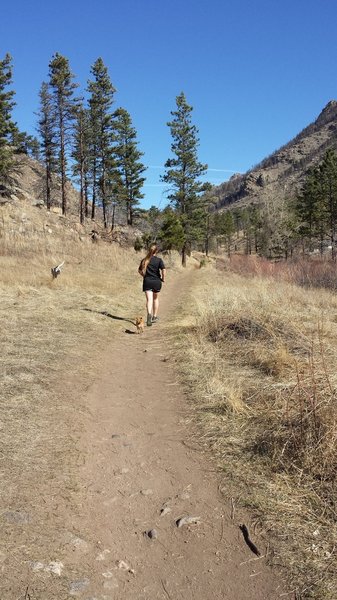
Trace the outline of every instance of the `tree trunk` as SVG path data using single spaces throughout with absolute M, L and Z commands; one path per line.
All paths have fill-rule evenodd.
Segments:
M 112 211 L 111 228 L 111 232 L 113 232 L 115 225 L 115 213 L 116 205 L 114 201 L 112 204 Z
M 182 266 L 185 267 L 186 267 L 187 261 L 187 247 L 186 242 L 185 242 L 182 249 Z
M 65 136 L 64 123 L 63 112 L 63 108 L 61 105 L 59 114 L 60 130 L 60 156 L 61 178 L 61 183 L 62 205 L 62 214 L 65 215 L 67 211 L 67 206 L 66 183 L 66 167 L 65 144 Z
M 46 202 L 47 210 L 50 210 L 51 206 L 51 178 L 50 167 L 48 163 L 47 162 L 46 169 Z
M 85 173 L 84 182 L 84 213 L 86 218 L 88 218 L 89 213 L 88 202 L 88 183 L 87 176 Z
M 81 165 L 80 180 L 80 223 L 83 224 L 84 220 L 84 179 L 83 168 Z
M 93 187 L 92 203 L 91 218 L 93 221 L 95 217 L 95 213 L 96 195 L 96 187 L 94 182 Z

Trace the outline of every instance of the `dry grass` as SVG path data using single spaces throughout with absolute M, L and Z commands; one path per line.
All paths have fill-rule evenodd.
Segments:
M 2 572 L 1 597 L 16 598 L 23 594 L 30 576 L 29 561 L 51 561 L 57 558 L 57 543 L 63 538 L 64 512 L 80 498 L 75 470 L 81 460 L 76 445 L 84 418 L 90 418 L 81 399 L 85 390 L 100 372 L 102 352 L 106 350 L 110 339 L 123 328 L 133 329 L 132 323 L 111 318 L 115 316 L 133 321 L 137 314 L 144 312 L 144 300 L 140 291 L 141 280 L 137 275 L 139 258 L 133 250 L 123 250 L 115 245 L 103 243 L 93 244 L 88 236 L 83 236 L 69 222 L 59 227 L 60 217 L 39 212 L 40 220 L 25 210 L 25 232 L 18 233 L 20 218 L 11 207 L 3 216 L 0 232 L 0 340 L 1 348 L 0 383 L 1 487 L 3 491 L 0 512 L 0 559 L 5 562 Z M 64 260 L 65 264 L 61 276 L 52 281 L 50 269 Z M 60 581 L 48 598 L 67 597 Z M 45 233 L 46 218 L 52 233 Z M 43 591 L 36 588 L 37 598 Z
M 337 280 L 336 275 L 337 269 L 336 264 L 328 257 L 321 258 L 317 256 L 311 257 L 297 257 L 291 260 L 274 262 L 255 255 L 249 256 L 237 255 L 233 255 L 230 260 L 222 260 L 222 264 L 227 269 L 233 272 L 244 275 L 250 275 L 262 277 L 270 277 L 276 280 L 284 281 L 297 284 L 301 286 L 313 288 L 324 288 L 333 290 L 337 290 Z
M 205 444 L 210 445 L 217 455 L 228 482 L 233 482 L 232 494 L 240 497 L 244 504 L 254 510 L 275 548 L 274 563 L 285 566 L 298 598 L 332 599 L 337 597 L 336 540 L 337 409 L 336 398 L 337 375 L 336 371 L 337 297 L 331 292 L 314 290 L 308 291 L 285 282 L 257 277 L 248 279 L 235 274 L 210 272 L 209 266 L 200 276 L 198 285 L 191 294 L 185 316 L 181 320 L 176 350 L 181 371 L 193 398 L 196 417 L 204 433 Z M 210 275 L 214 284 L 209 287 Z

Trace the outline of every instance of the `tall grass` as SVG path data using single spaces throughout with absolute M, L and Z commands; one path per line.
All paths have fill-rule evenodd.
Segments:
M 199 283 L 189 300 L 188 313 L 180 324 L 179 342 L 176 350 L 183 378 L 188 381 L 196 418 L 204 432 L 204 440 L 216 453 L 227 481 L 233 483 L 232 493 L 253 509 L 273 542 L 275 551 L 274 562 L 286 568 L 298 598 L 332 599 L 337 597 L 336 555 L 335 551 L 337 499 L 336 493 L 337 455 L 336 450 L 337 432 L 336 371 L 337 297 L 329 291 L 304 289 L 272 275 L 249 277 L 228 272 L 216 272 L 209 269 L 199 273 Z
M 265 277 L 271 277 L 276 280 L 281 280 L 307 287 L 320 287 L 333 290 L 337 290 L 337 264 L 327 258 L 309 257 L 296 258 L 292 260 L 275 262 L 255 255 L 251 256 L 233 255 L 230 260 L 225 264 L 227 269 L 238 274 Z

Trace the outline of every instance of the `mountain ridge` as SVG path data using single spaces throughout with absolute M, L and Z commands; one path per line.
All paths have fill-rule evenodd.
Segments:
M 319 162 L 328 148 L 337 148 L 337 100 L 330 100 L 314 122 L 310 124 L 301 131 L 291 140 L 249 170 L 244 174 L 235 174 L 227 181 L 213 188 L 213 193 L 217 197 L 216 210 L 226 209 L 234 204 L 239 207 L 251 204 L 260 204 L 292 197 L 298 192 L 303 183 L 307 170 Z

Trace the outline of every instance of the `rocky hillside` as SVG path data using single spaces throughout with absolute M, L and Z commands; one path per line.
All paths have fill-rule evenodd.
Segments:
M 15 204 L 21 201 L 26 201 L 35 206 L 44 205 L 44 167 L 37 161 L 24 154 L 16 154 L 14 157 L 14 167 L 10 182 L 11 183 L 0 185 L 0 204 Z M 70 214 L 78 214 L 79 193 L 68 183 L 68 206 Z M 60 182 L 54 181 L 53 188 L 52 203 L 54 212 L 61 212 L 61 187 Z
M 96 210 L 97 220 L 86 219 L 82 226 L 79 222 L 79 193 L 68 181 L 67 188 L 68 211 L 66 216 L 62 215 L 61 202 L 61 185 L 57 180 L 53 182 L 52 203 L 51 211 L 47 211 L 44 202 L 44 168 L 39 162 L 24 154 L 18 154 L 14 156 L 15 163 L 10 183 L 0 184 L 0 238 L 6 235 L 27 237 L 36 235 L 57 236 L 81 240 L 87 237 L 91 238 L 95 241 L 101 240 L 111 242 L 116 242 L 125 247 L 133 246 L 136 238 L 142 235 L 142 230 L 125 226 L 122 219 L 118 220 L 113 232 L 104 229 L 100 209 Z
M 218 186 L 213 190 L 218 199 L 217 209 L 227 208 L 234 203 L 241 207 L 250 204 L 268 203 L 271 199 L 276 200 L 293 197 L 302 185 L 307 169 L 320 161 L 328 148 L 337 148 L 337 101 L 333 100 L 328 103 L 315 122 L 309 125 L 291 141 L 282 147 L 245 174 L 238 174 L 231 177 L 229 181 Z

